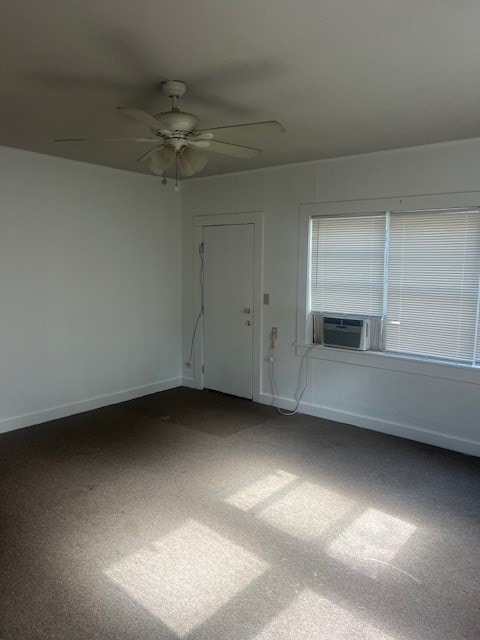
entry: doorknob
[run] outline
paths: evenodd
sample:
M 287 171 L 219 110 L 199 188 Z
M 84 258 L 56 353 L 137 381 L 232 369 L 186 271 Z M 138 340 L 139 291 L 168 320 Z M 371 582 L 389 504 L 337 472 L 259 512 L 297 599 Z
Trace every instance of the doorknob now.
M 248 326 L 251 326 L 252 323 L 248 320 L 244 323 Z
M 244 308 L 244 312 L 245 314 L 249 314 L 251 313 L 251 309 L 249 308 Z

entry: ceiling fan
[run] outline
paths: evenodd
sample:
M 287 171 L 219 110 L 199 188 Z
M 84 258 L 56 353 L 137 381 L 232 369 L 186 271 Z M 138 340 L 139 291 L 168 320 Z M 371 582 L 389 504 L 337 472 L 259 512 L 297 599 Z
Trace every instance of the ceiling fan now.
M 119 108 L 132 118 L 150 128 L 150 136 L 138 138 L 87 138 L 59 139 L 55 142 L 81 142 L 98 140 L 116 142 L 129 141 L 156 145 L 138 158 L 138 162 L 147 162 L 151 171 L 158 175 L 163 175 L 165 184 L 166 171 L 173 165 L 176 180 L 179 172 L 182 177 L 188 177 L 202 170 L 208 162 L 208 157 L 204 152 L 213 152 L 235 157 L 249 159 L 261 153 L 260 149 L 224 142 L 216 139 L 216 135 L 236 131 L 251 131 L 257 134 L 271 131 L 284 132 L 284 127 L 277 121 L 258 122 L 206 129 L 197 129 L 200 120 L 194 115 L 181 111 L 177 103 L 186 91 L 185 83 L 178 81 L 164 81 L 161 89 L 172 101 L 172 110 L 153 115 L 138 109 Z

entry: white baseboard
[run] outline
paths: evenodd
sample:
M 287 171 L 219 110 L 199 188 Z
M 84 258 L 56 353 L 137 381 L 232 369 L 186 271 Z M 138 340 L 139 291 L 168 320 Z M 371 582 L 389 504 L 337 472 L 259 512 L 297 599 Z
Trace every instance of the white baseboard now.
M 183 377 L 181 380 L 181 384 L 182 386 L 194 389 L 202 389 L 199 385 L 195 383 L 194 379 L 192 378 Z
M 305 414 L 376 431 L 436 446 L 474 456 L 480 457 L 480 442 L 473 441 L 456 436 L 439 432 L 437 423 L 422 420 L 422 426 L 379 419 L 363 415 L 355 414 L 318 405 L 301 402 L 298 411 Z M 293 410 L 296 404 L 293 399 L 280 397 L 280 407 L 287 410 Z M 260 403 L 272 405 L 275 398 L 269 394 L 261 394 Z
M 480 457 L 480 442 L 473 441 L 448 434 L 441 433 L 435 428 L 437 424 L 424 421 L 422 426 L 408 424 L 386 420 L 382 420 L 368 416 L 350 413 L 323 406 L 300 402 L 299 412 L 305 414 L 401 437 L 471 455 Z M 181 386 L 192 388 L 197 388 L 192 378 L 175 378 L 129 389 L 43 410 L 22 415 L 0 421 L 0 433 L 6 432 L 91 410 Z M 281 408 L 292 410 L 296 404 L 293 399 L 281 397 L 280 402 Z M 260 394 L 260 403 L 270 405 L 274 403 L 274 398 L 269 394 Z
M 182 382 L 181 378 L 174 378 L 142 386 L 91 398 L 76 402 L 18 416 L 0 421 L 0 433 L 4 433 L 9 431 L 34 425 L 83 412 L 118 403 L 158 392 L 163 391 L 181 386 Z

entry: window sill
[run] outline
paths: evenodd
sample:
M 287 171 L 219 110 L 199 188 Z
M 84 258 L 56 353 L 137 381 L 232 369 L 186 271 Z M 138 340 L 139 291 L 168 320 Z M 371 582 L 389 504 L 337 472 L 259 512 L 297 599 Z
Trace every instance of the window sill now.
M 309 358 L 320 359 L 335 362 L 380 369 L 410 374 L 480 385 L 480 367 L 472 367 L 465 365 L 427 360 L 413 357 L 396 355 L 387 353 L 370 351 L 359 351 L 316 345 L 308 355 Z M 295 343 L 296 355 L 305 356 L 307 352 L 313 345 L 309 344 Z

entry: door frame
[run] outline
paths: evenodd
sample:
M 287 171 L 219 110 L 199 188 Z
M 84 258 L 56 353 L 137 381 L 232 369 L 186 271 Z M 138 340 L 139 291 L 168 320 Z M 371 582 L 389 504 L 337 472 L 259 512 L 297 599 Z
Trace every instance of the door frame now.
M 260 403 L 261 387 L 262 337 L 262 288 L 263 246 L 263 212 L 249 212 L 194 216 L 194 313 L 193 322 L 199 315 L 201 304 L 201 294 L 199 285 L 201 262 L 199 252 L 199 247 L 204 237 L 204 227 L 214 226 L 254 224 L 254 286 L 253 294 L 254 306 L 252 376 L 252 400 Z M 204 321 L 203 316 L 199 322 L 194 349 L 193 376 L 194 388 L 204 389 L 203 363 L 204 345 Z

